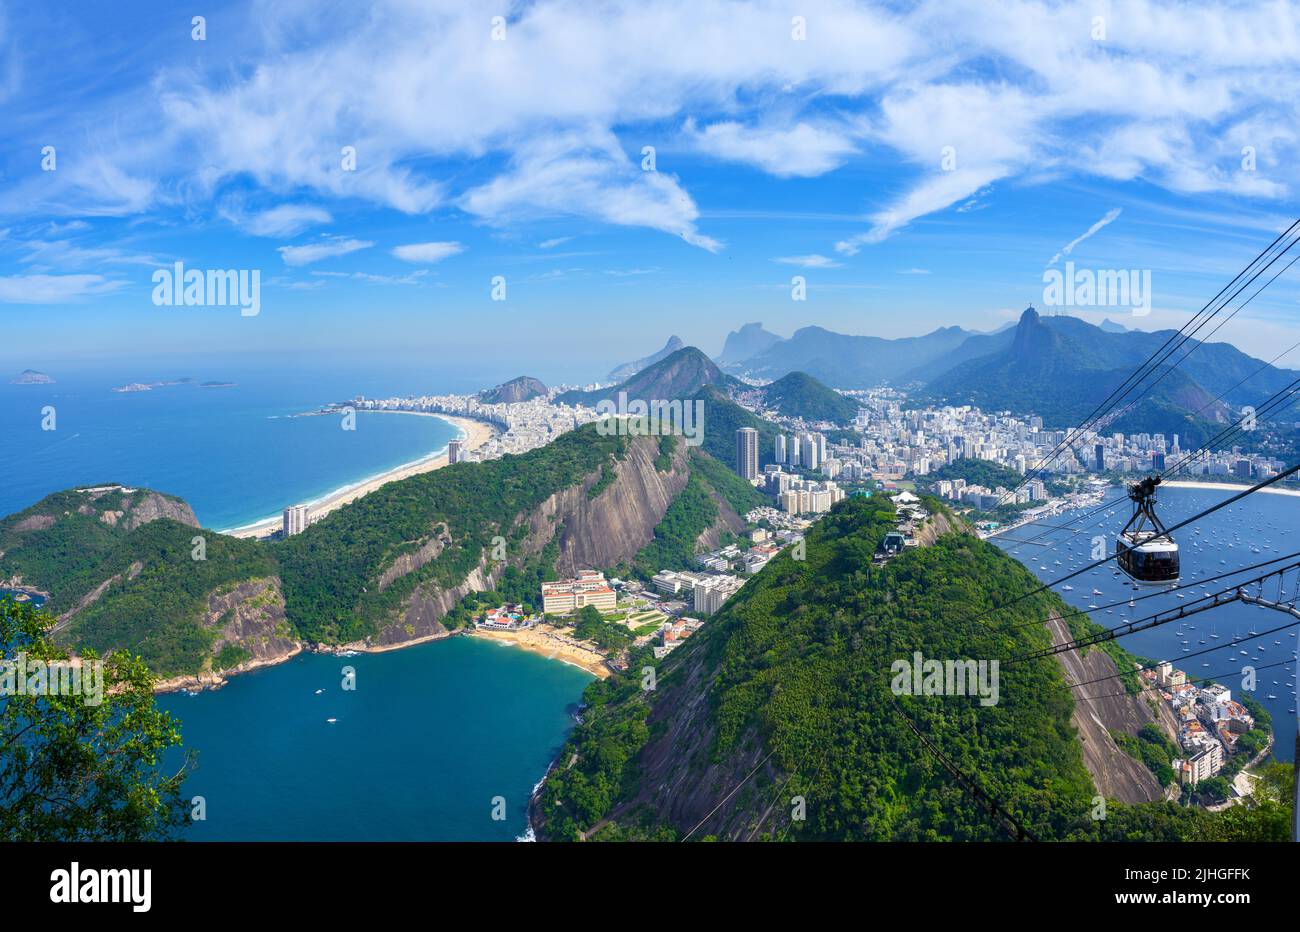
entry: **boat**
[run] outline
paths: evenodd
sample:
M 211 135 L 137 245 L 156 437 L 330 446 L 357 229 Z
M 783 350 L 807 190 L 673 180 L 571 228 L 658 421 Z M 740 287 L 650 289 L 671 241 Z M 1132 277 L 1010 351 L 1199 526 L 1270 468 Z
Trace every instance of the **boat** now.
M 328 724 L 333 724 L 337 722 L 337 718 L 331 717 L 326 720 Z
M 1073 591 L 1073 587 L 1067 584 L 1062 587 L 1062 591 Z

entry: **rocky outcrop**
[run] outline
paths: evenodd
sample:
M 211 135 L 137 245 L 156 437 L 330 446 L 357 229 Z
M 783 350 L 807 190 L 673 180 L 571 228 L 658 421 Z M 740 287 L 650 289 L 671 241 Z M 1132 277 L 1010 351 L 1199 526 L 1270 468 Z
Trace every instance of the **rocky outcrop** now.
M 128 501 L 124 494 L 125 529 L 129 531 L 160 518 L 169 518 L 195 528 L 199 527 L 199 523 L 191 507 L 182 500 L 147 491 L 142 495 L 138 494 Z
M 922 526 L 915 531 L 915 538 L 920 546 L 926 546 L 933 545 L 941 535 L 952 533 L 968 533 L 970 528 L 964 521 L 948 513 L 938 512 L 929 516 Z
M 710 497 L 718 509 L 718 516 L 712 524 L 701 533 L 695 542 L 695 552 L 701 553 L 717 549 L 721 544 L 723 532 L 739 535 L 744 532 L 747 526 L 743 518 L 737 514 L 726 499 L 710 488 Z
M 415 552 L 399 556 L 381 575 L 379 581 L 379 590 L 384 591 L 396 580 L 435 560 L 452 540 L 445 524 L 441 524 L 435 531 L 435 535 Z
M 227 645 L 235 645 L 248 653 L 249 659 L 223 672 L 235 672 L 284 660 L 301 650 L 301 645 L 293 636 L 285 614 L 285 604 L 279 577 L 246 580 L 220 589 L 209 594 L 202 624 L 209 629 L 217 628 L 217 636 L 212 645 L 212 654 L 216 658 Z
M 612 465 L 614 480 L 593 498 L 588 492 L 602 479 L 602 469 L 585 477 L 583 481 L 547 498 L 528 514 L 521 515 L 507 537 L 513 540 L 520 525 L 525 529 L 521 540 L 511 544 L 506 561 L 493 561 L 488 552 L 457 586 L 443 587 L 431 582 L 420 584 L 404 602 L 399 615 L 366 642 L 350 646 L 360 649 L 383 649 L 448 635 L 440 620 L 469 593 L 494 589 L 508 565 L 521 565 L 555 541 L 558 547 L 557 569 L 563 574 L 586 568 L 606 568 L 628 560 L 653 539 L 654 530 L 689 479 L 688 447 L 677 443 L 669 470 L 660 473 L 654 462 L 659 455 L 658 437 L 640 437 L 632 439 L 623 458 Z M 381 589 L 433 559 L 449 541 L 444 526 L 416 552 L 397 558 L 380 576 Z
M 1081 653 L 1075 650 L 1056 654 L 1069 683 L 1082 685 L 1074 689 L 1075 705 L 1072 721 L 1076 729 L 1085 765 L 1100 793 L 1109 798 L 1132 804 L 1160 800 L 1163 796 L 1163 789 L 1150 770 L 1124 752 L 1110 735 L 1113 730 L 1134 735 L 1149 722 L 1155 722 L 1168 731 L 1169 725 L 1139 696 L 1126 694 L 1115 689 L 1116 666 L 1108 655 L 1096 648 Z M 1069 643 L 1071 636 L 1063 620 L 1054 613 L 1047 623 L 1054 645 Z

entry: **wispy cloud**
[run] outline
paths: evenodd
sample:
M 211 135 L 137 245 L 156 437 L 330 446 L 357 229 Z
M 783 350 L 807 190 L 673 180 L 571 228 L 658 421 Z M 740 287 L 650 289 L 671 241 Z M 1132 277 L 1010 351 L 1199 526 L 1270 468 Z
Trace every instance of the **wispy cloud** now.
M 348 238 L 331 238 L 318 243 L 299 246 L 281 246 L 277 248 L 286 265 L 298 267 L 326 259 L 339 257 L 374 246 L 372 242 Z
M 298 204 L 283 204 L 260 212 L 246 213 L 239 209 L 225 209 L 222 214 L 234 224 L 252 235 L 262 237 L 273 237 L 294 236 L 311 226 L 332 223 L 332 216 L 326 209 L 317 206 Z
M 841 268 L 843 264 L 821 254 L 809 254 L 811 255 L 777 257 L 772 260 L 777 263 L 797 266 L 807 268 Z
M 91 274 L 61 275 L 33 274 L 35 275 L 0 276 L 0 303 L 17 304 L 54 304 L 77 301 L 110 293 L 124 286 L 126 282 L 119 280 L 110 280 L 100 275 Z
M 463 252 L 464 248 L 459 242 L 449 241 L 445 242 L 431 242 L 401 245 L 394 248 L 392 253 L 395 257 L 407 262 L 425 264 L 433 264 Z
M 1122 212 L 1121 208 L 1116 207 L 1111 209 L 1100 219 L 1091 225 L 1085 232 L 1068 243 L 1057 252 L 1048 263 L 1049 266 L 1054 265 L 1064 256 L 1070 255 L 1078 245 L 1091 237 L 1118 218 Z

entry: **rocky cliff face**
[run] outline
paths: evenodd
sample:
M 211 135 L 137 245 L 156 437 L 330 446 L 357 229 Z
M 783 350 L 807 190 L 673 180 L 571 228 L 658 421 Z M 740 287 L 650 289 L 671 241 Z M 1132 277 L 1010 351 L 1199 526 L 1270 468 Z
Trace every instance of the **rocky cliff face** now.
M 240 670 L 281 661 L 298 652 L 302 646 L 293 637 L 285 616 L 285 605 L 279 577 L 247 580 L 215 591 L 208 595 L 203 625 L 209 629 L 216 629 L 217 637 L 212 646 L 213 657 L 219 655 L 225 646 L 234 645 L 246 651 L 251 657 L 232 670 Z
M 384 648 L 447 635 L 441 620 L 467 593 L 492 590 L 508 566 L 521 564 L 543 551 L 553 540 L 558 547 L 557 567 L 562 574 L 585 568 L 607 567 L 630 559 L 653 538 L 654 529 L 689 479 L 688 447 L 677 443 L 670 470 L 659 472 L 654 463 L 659 454 L 658 437 L 633 438 L 625 457 L 614 465 L 614 480 L 592 499 L 588 491 L 602 478 L 599 470 L 585 477 L 584 481 L 547 498 L 540 506 L 516 520 L 526 529 L 522 541 L 511 545 L 505 561 L 493 561 L 488 553 L 459 584 L 445 589 L 430 582 L 419 586 L 405 602 L 398 616 L 361 647 Z M 418 551 L 398 558 L 382 574 L 381 583 L 386 586 L 434 558 L 450 540 L 444 528 Z M 740 520 L 728 507 L 732 524 Z

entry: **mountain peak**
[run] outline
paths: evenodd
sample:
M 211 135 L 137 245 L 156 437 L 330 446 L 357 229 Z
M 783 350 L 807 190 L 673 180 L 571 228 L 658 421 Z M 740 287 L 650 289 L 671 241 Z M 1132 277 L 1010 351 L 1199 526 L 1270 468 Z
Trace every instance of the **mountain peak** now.
M 769 349 L 782 340 L 779 336 L 764 329 L 761 322 L 751 322 L 743 325 L 737 330 L 730 333 L 727 337 L 722 351 L 717 358 L 720 363 L 738 363 L 751 358 Z
M 605 377 L 608 381 L 621 382 L 686 346 L 683 340 L 678 335 L 672 335 L 660 350 L 648 356 L 617 366 Z

